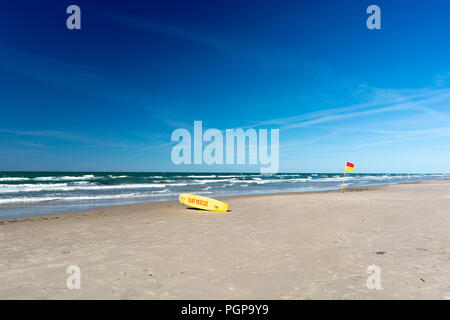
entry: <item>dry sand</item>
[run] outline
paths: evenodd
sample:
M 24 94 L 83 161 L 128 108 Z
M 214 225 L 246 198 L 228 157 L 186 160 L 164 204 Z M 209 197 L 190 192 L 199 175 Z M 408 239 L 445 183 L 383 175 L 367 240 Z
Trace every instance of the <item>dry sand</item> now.
M 332 192 L 235 197 L 226 199 L 232 211 L 227 213 L 211 213 L 188 209 L 175 201 L 106 208 L 81 212 L 0 221 L 0 298 L 7 299 L 450 299 L 450 181 L 439 181 L 358 189 L 344 193 Z M 369 290 L 366 285 L 368 265 L 378 265 L 381 269 L 381 290 Z M 81 289 L 66 289 L 67 267 L 76 264 L 81 268 Z

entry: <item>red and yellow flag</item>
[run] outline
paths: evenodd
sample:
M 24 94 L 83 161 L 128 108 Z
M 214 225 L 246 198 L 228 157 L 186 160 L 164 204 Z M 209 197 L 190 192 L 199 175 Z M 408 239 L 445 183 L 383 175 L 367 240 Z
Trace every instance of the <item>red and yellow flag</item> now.
M 342 192 L 344 192 L 344 183 L 345 179 L 346 171 L 350 171 L 353 172 L 354 168 L 354 164 L 349 162 L 347 162 L 346 165 L 344 172 L 342 187 Z
M 354 168 L 354 164 L 349 162 L 348 163 L 347 161 L 345 170 L 348 171 L 352 171 L 353 173 Z

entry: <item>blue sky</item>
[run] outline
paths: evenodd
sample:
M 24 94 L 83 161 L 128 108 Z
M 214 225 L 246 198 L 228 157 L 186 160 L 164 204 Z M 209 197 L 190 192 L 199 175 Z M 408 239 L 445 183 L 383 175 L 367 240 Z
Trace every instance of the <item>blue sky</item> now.
M 280 128 L 280 172 L 341 172 L 347 160 L 355 163 L 355 172 L 450 172 L 450 25 L 448 1 L 282 1 L 126 1 L 37 1 L 32 3 L 19 0 L 3 4 L 0 13 L 0 170 L 143 171 L 259 171 L 259 166 L 239 166 L 173 165 L 170 158 L 172 131 L 178 128 L 192 129 L 194 120 L 202 120 L 204 128 Z M 82 30 L 67 30 L 65 23 L 69 4 L 80 5 L 82 17 Z M 376 3 L 381 9 L 381 30 L 367 30 L 365 8 Z

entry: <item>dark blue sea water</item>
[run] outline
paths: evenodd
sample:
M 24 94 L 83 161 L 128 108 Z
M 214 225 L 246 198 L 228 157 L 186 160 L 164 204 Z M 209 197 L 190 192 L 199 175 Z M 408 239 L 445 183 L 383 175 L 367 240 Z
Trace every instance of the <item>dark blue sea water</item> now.
M 0 218 L 10 218 L 49 213 L 60 213 L 116 205 L 122 205 L 143 202 L 169 200 L 177 199 L 180 193 L 192 193 L 208 196 L 229 196 L 247 194 L 288 192 L 301 192 L 338 189 L 342 186 L 342 174 L 336 173 L 282 173 L 270 176 L 253 173 L 168 173 L 92 172 L 0 172 Z M 450 174 L 347 174 L 345 186 L 363 186 L 443 179 L 450 178 Z

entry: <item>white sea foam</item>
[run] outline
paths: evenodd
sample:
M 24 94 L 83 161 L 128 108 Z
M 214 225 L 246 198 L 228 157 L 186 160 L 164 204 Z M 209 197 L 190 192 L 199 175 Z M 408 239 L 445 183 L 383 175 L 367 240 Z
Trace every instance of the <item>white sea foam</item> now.
M 216 177 L 221 178 L 234 178 L 239 177 L 243 177 L 246 175 L 219 175 Z
M 185 177 L 190 178 L 214 178 L 217 176 L 215 175 L 200 175 L 202 176 L 198 175 L 190 175 Z
M 205 179 L 203 180 L 195 180 L 193 181 L 197 183 L 198 184 L 205 184 L 210 183 L 227 182 L 232 181 L 232 179 Z
M 126 193 L 128 194 L 108 195 L 84 196 L 75 196 L 61 197 L 55 196 L 33 197 L 18 197 L 12 198 L 0 199 L 0 204 L 7 204 L 30 203 L 42 202 L 53 201 L 83 201 L 115 199 L 140 198 L 160 196 L 159 194 L 130 193 Z M 165 196 L 176 195 L 175 193 L 166 193 Z
M 15 185 L 5 184 L 0 184 L 0 193 L 5 193 L 24 192 L 43 191 L 47 191 L 62 190 L 60 191 L 74 190 L 75 186 L 69 188 L 67 183 L 57 183 L 53 184 L 19 184 Z
M 96 178 L 94 175 L 85 175 L 81 176 L 56 176 L 38 177 L 32 179 L 35 181 L 62 181 L 81 180 L 92 180 Z
M 0 178 L 0 181 L 24 181 L 29 180 L 29 178 L 19 177 L 2 177 L 4 178 Z
M 51 191 L 65 191 L 88 190 L 107 190 L 134 189 L 157 188 L 164 188 L 167 186 L 164 184 L 132 184 L 110 185 L 96 185 L 94 184 L 70 185 L 67 183 L 56 183 L 54 184 L 22 184 L 16 185 L 0 184 L 0 193 L 28 192 Z

